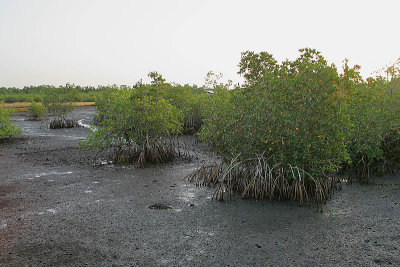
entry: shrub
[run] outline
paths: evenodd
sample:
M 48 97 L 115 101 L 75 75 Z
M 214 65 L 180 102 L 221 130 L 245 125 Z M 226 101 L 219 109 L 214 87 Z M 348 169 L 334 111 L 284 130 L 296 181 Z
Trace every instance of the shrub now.
M 98 129 L 90 133 L 87 140 L 82 145 L 83 147 L 98 148 L 105 149 L 110 147 L 114 148 L 114 161 L 117 163 L 136 163 L 137 166 L 143 166 L 147 163 L 164 163 L 172 159 L 175 155 L 175 149 L 171 141 L 168 137 L 178 133 L 182 130 L 182 116 L 180 111 L 166 100 L 161 97 L 156 87 L 130 90 L 116 90 L 112 92 L 108 92 L 107 99 L 97 110 L 101 118 Z
M 387 169 L 394 173 L 394 171 L 400 167 L 400 127 L 396 128 L 393 128 L 386 132 L 383 138 L 381 148 L 383 152 L 383 158 L 385 159 L 385 163 L 388 163 L 384 165 L 383 166 L 383 173 L 386 169 L 386 165 L 387 165 Z
M 150 72 L 148 76 L 153 79 L 152 80 L 150 85 L 139 83 L 134 87 L 140 90 L 146 90 L 160 95 L 172 105 L 179 109 L 182 113 L 183 119 L 183 133 L 188 134 L 192 134 L 199 131 L 202 123 L 201 108 L 207 95 L 205 89 L 196 87 L 196 86 L 182 85 L 166 83 L 162 75 L 157 72 Z
M 64 87 L 60 87 L 58 90 L 53 90 L 47 94 L 44 100 L 44 104 L 50 113 L 55 117 L 63 117 L 67 115 L 73 111 L 74 107 L 74 103 L 77 97 L 77 92 L 73 86 L 68 84 Z
M 14 125 L 9 117 L 13 112 L 13 110 L 11 109 L 5 109 L 0 107 L 0 139 L 5 139 L 14 137 L 19 134 L 21 133 L 21 129 L 16 125 Z
M 72 85 L 68 84 L 64 87 L 60 87 L 58 90 L 53 90 L 47 94 L 44 100 L 44 104 L 47 109 L 54 117 L 50 121 L 49 127 L 52 129 L 63 128 L 69 128 L 78 126 L 78 123 L 72 119 L 66 117 L 74 110 L 74 104 L 78 97 L 76 88 Z
M 39 118 L 43 116 L 44 115 L 46 111 L 46 107 L 41 104 L 34 102 L 32 102 L 28 109 L 30 116 L 30 118 L 34 119 L 34 120 Z
M 183 133 L 188 134 L 193 134 L 199 131 L 201 127 L 202 123 L 201 109 L 205 102 L 207 95 L 205 90 L 191 86 L 187 85 L 184 86 L 178 85 L 162 84 L 164 85 L 160 85 L 160 89 L 164 98 L 169 101 L 172 105 L 176 107 L 182 112 L 183 120 Z
M 394 77 L 390 81 L 381 77 L 373 78 L 369 78 L 366 82 L 358 78 L 357 68 L 349 69 L 345 63 L 342 85 L 350 90 L 348 110 L 351 121 L 347 146 L 351 160 L 351 169 L 354 176 L 363 182 L 368 182 L 371 171 L 376 170 L 381 165 L 383 165 L 383 172 L 386 166 L 393 170 L 390 166 L 394 167 L 399 159 L 397 154 L 399 150 L 398 141 L 398 133 L 397 129 L 400 128 L 400 119 L 398 115 L 400 112 L 400 87 L 397 82 L 398 78 Z
M 205 110 L 204 125 L 199 135 L 206 142 L 214 147 L 227 163 L 231 162 L 230 168 L 219 177 L 227 192 L 240 191 L 243 197 L 266 198 L 290 198 L 300 202 L 314 200 L 318 202 L 324 201 L 332 189 L 334 179 L 331 175 L 335 173 L 342 162 L 348 159 L 345 143 L 349 120 L 344 108 L 345 94 L 338 85 L 339 77 L 336 68 L 328 64 L 318 51 L 302 48 L 300 57 L 294 61 L 286 61 L 280 64 L 267 53 L 255 54 L 249 51 L 242 54 L 239 73 L 245 76 L 247 86 L 230 91 L 221 89 L 211 96 L 210 104 Z M 202 177 L 198 175 L 196 179 L 201 181 Z M 240 172 L 244 175 L 235 175 Z M 273 188 L 272 192 L 267 188 Z

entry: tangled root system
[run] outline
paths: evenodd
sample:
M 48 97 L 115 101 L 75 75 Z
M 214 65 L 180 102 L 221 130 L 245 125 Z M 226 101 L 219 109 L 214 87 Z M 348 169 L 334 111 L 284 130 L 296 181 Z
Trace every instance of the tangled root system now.
M 139 145 L 135 143 L 128 147 L 117 147 L 114 155 L 114 162 L 118 164 L 127 164 L 134 163 L 138 167 L 143 167 L 148 164 L 166 163 L 170 162 L 178 155 L 178 151 L 175 149 L 175 145 L 171 142 L 164 141 L 160 139 L 155 139 L 151 140 L 147 140 L 143 145 Z
M 52 129 L 60 129 L 67 128 L 80 127 L 80 126 L 77 120 L 65 118 L 66 117 L 58 117 L 51 119 L 49 122 L 49 128 Z
M 272 166 L 268 163 L 268 159 L 261 155 L 255 158 L 244 161 L 239 161 L 237 156 L 228 164 L 215 161 L 203 164 L 195 171 L 188 176 L 188 180 L 196 183 L 196 185 L 205 186 L 218 186 L 213 198 L 217 200 L 223 200 L 237 192 L 244 198 L 252 198 L 258 200 L 267 199 L 271 201 L 275 199 L 283 200 L 287 199 L 298 202 L 300 205 L 307 204 L 316 203 L 318 210 L 322 211 L 322 204 L 331 196 L 340 181 L 334 176 L 328 176 L 314 177 L 309 174 L 300 168 L 289 165 L 277 164 Z

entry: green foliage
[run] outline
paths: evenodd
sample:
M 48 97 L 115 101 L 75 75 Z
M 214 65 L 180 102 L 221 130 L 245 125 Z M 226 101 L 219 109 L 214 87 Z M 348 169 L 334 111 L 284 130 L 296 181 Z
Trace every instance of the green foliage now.
M 244 74 L 248 86 L 230 91 L 224 90 L 216 91 L 209 106 L 205 112 L 205 125 L 200 134 L 203 140 L 215 146 L 218 152 L 226 156 L 232 157 L 240 153 L 243 159 L 251 158 L 256 154 L 264 154 L 270 159 L 271 165 L 280 164 L 300 167 L 311 174 L 316 176 L 334 172 L 339 166 L 342 161 L 347 159 L 345 144 L 345 133 L 348 123 L 348 119 L 342 107 L 344 99 L 338 85 L 338 75 L 336 69 L 328 65 L 319 53 L 313 50 L 307 49 L 301 51 L 300 57 L 292 62 L 286 61 L 279 65 L 268 53 L 255 54 L 248 52 L 243 54 L 240 73 Z
M 14 137 L 19 134 L 21 133 L 21 129 L 17 126 L 13 124 L 9 116 L 13 113 L 13 109 L 5 109 L 0 107 L 0 140 Z
M 162 76 L 162 75 L 155 71 L 153 71 L 148 74 L 148 77 L 152 79 L 151 84 L 152 85 L 154 86 L 163 84 L 164 82 L 165 84 L 165 80 Z
M 349 129 L 349 136 L 347 144 L 352 163 L 352 167 L 357 177 L 365 181 L 368 179 L 371 169 L 375 169 L 380 161 L 396 165 L 395 160 L 399 161 L 399 153 L 397 130 L 400 126 L 400 78 L 398 69 L 394 66 L 389 67 L 386 73 L 391 73 L 385 78 L 379 76 L 375 78 L 368 78 L 366 82 L 359 78 L 358 71 L 360 67 L 349 68 L 346 60 L 344 68 L 344 73 L 341 78 L 343 87 L 349 91 L 348 110 L 351 120 L 351 126 Z
M 255 193 L 242 185 L 252 186 L 253 180 L 248 173 L 261 173 L 251 171 L 256 165 L 251 159 L 264 160 L 268 166 L 281 166 L 280 171 L 284 169 L 288 178 L 295 167 L 305 171 L 309 180 L 335 173 L 343 165 L 349 165 L 357 177 L 368 178 L 371 168 L 383 167 L 393 170 L 393 166 L 400 166 L 399 146 L 400 141 L 400 59 L 382 71 L 386 77 L 380 76 L 363 80 L 360 74 L 360 66 L 349 67 L 347 58 L 344 62 L 343 73 L 339 75 L 334 65 L 329 65 L 318 51 L 311 49 L 301 49 L 299 58 L 294 61 L 285 61 L 280 64 L 268 53 L 243 52 L 238 72 L 245 78 L 245 86 L 234 90 L 228 90 L 216 82 L 208 82 L 216 88 L 213 95 L 209 97 L 204 113 L 204 126 L 198 135 L 229 162 L 234 159 L 238 162 L 227 171 L 231 180 L 224 182 L 231 185 L 236 184 L 236 190 Z M 249 169 L 246 175 L 240 171 L 245 178 L 238 182 L 233 172 L 236 168 L 247 164 Z M 292 175 L 287 184 L 297 183 L 296 178 Z M 220 78 L 211 73 L 210 77 Z M 267 192 L 259 189 L 258 193 Z M 274 192 L 268 191 L 269 196 Z
M 47 94 L 43 102 L 48 111 L 55 117 L 63 117 L 67 115 L 74 110 L 74 102 L 76 102 L 78 96 L 77 91 L 73 85 L 68 84 L 64 87 L 60 87 L 57 91 L 53 91 Z
M 38 118 L 44 115 L 47 110 L 46 107 L 41 104 L 36 102 L 32 102 L 28 110 L 31 117 L 34 118 Z
M 92 131 L 89 135 L 87 140 L 82 145 L 86 147 L 95 147 L 103 149 L 111 147 L 116 148 L 115 161 L 120 162 L 135 162 L 140 166 L 147 162 L 164 162 L 170 160 L 173 153 L 166 143 L 166 137 L 180 133 L 182 129 L 182 113 L 175 107 L 162 97 L 159 89 L 155 87 L 143 87 L 136 89 L 120 90 L 108 91 L 101 104 L 98 108 L 98 113 L 102 118 L 96 131 Z
M 15 88 L 10 88 L 0 87 L 0 99 L 7 103 L 20 102 L 42 102 L 49 95 L 53 95 L 64 92 L 64 86 L 57 87 L 48 85 L 41 85 L 39 86 L 33 86 L 25 87 L 21 89 Z M 101 94 L 101 92 L 109 87 L 100 86 L 96 88 L 89 86 L 85 87 L 73 85 L 68 85 L 76 89 L 75 102 L 94 102 L 97 95 Z
M 393 128 L 387 132 L 386 132 L 382 141 L 382 143 L 381 147 L 383 152 L 383 156 L 386 161 L 388 164 L 388 169 L 392 171 L 393 172 L 400 167 L 400 127 L 398 128 Z
M 291 198 L 302 203 L 304 198 L 308 201 L 311 196 L 318 202 L 324 201 L 334 185 L 334 179 L 328 176 L 334 173 L 339 169 L 342 162 L 349 160 L 345 144 L 346 140 L 346 130 L 349 126 L 349 118 L 346 113 L 345 102 L 345 94 L 338 85 L 339 76 L 335 67 L 328 64 L 318 51 L 302 48 L 300 57 L 293 61 L 286 61 L 280 64 L 267 53 L 255 54 L 251 52 L 243 53 L 239 72 L 247 80 L 244 87 L 231 90 L 222 87 L 216 88 L 204 112 L 204 125 L 199 135 L 205 142 L 214 147 L 227 163 L 232 162 L 222 173 L 212 167 L 210 172 L 218 175 L 222 180 L 227 192 L 239 191 L 243 197 L 268 198 Z M 208 168 L 199 171 L 204 173 L 210 178 Z
M 198 88 L 194 86 L 184 85 L 185 86 L 177 85 L 164 84 L 160 88 L 163 98 L 169 101 L 172 105 L 176 107 L 182 112 L 183 120 L 183 133 L 194 133 L 200 130 L 202 122 L 201 110 L 206 100 L 207 94 L 202 88 Z
M 274 59 L 272 55 L 266 52 L 255 53 L 251 51 L 247 51 L 242 53 L 241 58 L 239 65 L 239 71 L 238 73 L 244 77 L 247 83 L 247 84 L 258 83 L 260 79 L 268 75 L 268 76 L 277 69 L 278 65 L 277 66 L 278 61 Z

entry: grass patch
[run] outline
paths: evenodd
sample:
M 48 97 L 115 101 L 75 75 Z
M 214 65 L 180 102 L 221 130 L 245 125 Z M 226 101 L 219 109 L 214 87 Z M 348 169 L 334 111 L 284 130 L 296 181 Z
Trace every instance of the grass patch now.
M 31 102 L 15 102 L 13 103 L 8 103 L 0 104 L 0 107 L 3 108 L 11 108 L 15 110 L 14 112 L 17 112 L 28 111 L 30 106 L 31 106 Z M 95 104 L 95 102 L 77 102 L 72 105 L 75 107 L 79 107 L 94 106 Z

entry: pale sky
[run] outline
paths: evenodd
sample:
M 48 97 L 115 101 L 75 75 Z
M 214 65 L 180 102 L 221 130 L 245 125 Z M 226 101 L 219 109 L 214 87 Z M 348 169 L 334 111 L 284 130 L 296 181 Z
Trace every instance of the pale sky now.
M 117 84 L 132 85 L 142 78 L 146 82 L 149 71 L 158 71 L 169 82 L 203 85 L 205 75 L 210 70 L 223 73 L 225 78 L 236 82 L 240 81 L 237 71 L 241 52 L 246 50 L 270 52 L 277 60 L 295 59 L 299 48 L 310 47 L 319 50 L 329 62 L 340 66 L 343 58 L 350 58 L 350 64 L 361 64 L 363 78 L 369 77 L 370 73 L 400 58 L 400 0 L 345 0 L 325 1 L 299 0 L 295 1 L 219 0 L 145 0 L 141 1 L 103 0 L 0 0 L 0 86 L 13 87 L 45 84 L 62 85 L 68 82 L 83 85 L 100 85 Z

